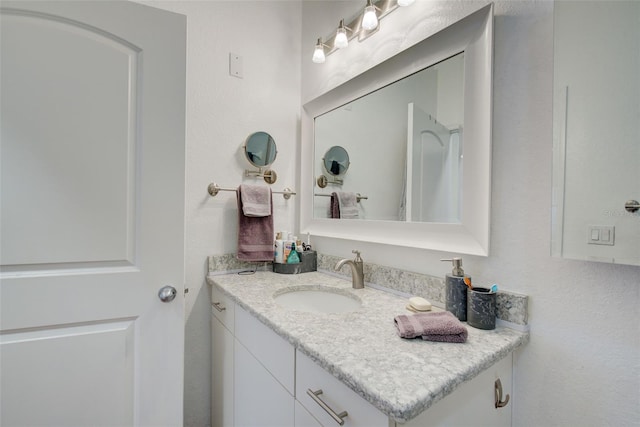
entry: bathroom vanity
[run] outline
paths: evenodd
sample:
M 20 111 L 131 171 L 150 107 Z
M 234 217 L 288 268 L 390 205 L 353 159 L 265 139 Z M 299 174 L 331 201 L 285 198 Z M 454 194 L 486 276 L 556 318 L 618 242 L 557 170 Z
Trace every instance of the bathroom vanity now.
M 457 344 L 402 339 L 397 335 L 393 320 L 394 316 L 407 313 L 405 298 L 372 288 L 352 289 L 350 281 L 318 272 L 296 275 L 280 275 L 269 272 L 257 272 L 251 275 L 210 275 L 207 280 L 212 286 L 212 426 L 270 425 L 291 426 L 408 426 L 461 424 L 511 426 L 511 405 L 512 352 L 528 341 L 528 333 L 500 327 L 490 332 L 468 327 L 467 343 Z M 293 291 L 316 290 L 343 295 L 359 303 L 339 313 L 322 312 L 325 308 L 288 308 L 274 297 Z

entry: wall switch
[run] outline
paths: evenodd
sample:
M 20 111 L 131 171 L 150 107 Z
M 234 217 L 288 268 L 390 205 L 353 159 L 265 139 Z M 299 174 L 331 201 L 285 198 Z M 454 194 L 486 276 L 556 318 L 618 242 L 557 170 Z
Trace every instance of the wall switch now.
M 242 56 L 233 53 L 229 53 L 229 71 L 230 75 L 239 78 L 243 78 L 243 65 Z
M 587 232 L 587 243 L 597 245 L 614 245 L 614 237 L 615 226 L 593 226 L 589 225 Z

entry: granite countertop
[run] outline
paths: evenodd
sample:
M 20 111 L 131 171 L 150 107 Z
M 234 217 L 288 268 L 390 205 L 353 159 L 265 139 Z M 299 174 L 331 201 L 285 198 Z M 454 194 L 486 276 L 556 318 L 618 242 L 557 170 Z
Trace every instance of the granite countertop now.
M 208 282 L 219 288 L 240 306 L 252 314 L 385 414 L 399 422 L 405 422 L 415 417 L 439 400 L 454 391 L 457 386 L 471 379 L 528 341 L 528 333 L 502 327 L 489 331 L 480 330 L 467 325 L 468 337 L 465 344 L 439 343 L 418 339 L 410 340 L 399 338 L 393 320 L 396 315 L 409 313 L 406 309 L 407 299 L 374 288 L 352 289 L 350 280 L 318 272 L 293 275 L 283 275 L 264 271 L 249 275 L 228 274 L 207 276 Z M 313 313 L 283 309 L 273 301 L 273 294 L 285 288 L 319 286 L 336 288 L 357 296 L 363 303 L 357 311 L 339 314 Z

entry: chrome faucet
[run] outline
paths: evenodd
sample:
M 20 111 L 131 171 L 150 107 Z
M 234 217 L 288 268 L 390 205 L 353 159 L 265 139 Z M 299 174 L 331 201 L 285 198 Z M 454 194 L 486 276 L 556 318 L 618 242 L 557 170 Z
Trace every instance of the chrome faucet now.
M 364 289 L 364 284 L 363 261 L 360 256 L 360 252 L 356 250 L 353 250 L 352 253 L 356 254 L 354 260 L 344 259 L 340 260 L 335 266 L 335 271 L 339 270 L 346 264 L 350 266 L 352 273 L 352 285 L 354 289 Z

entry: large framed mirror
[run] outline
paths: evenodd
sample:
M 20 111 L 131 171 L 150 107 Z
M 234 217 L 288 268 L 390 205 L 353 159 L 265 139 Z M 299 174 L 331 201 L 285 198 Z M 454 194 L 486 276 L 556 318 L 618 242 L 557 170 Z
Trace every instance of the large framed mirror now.
M 580 2 L 561 1 L 554 3 L 554 105 L 553 128 L 554 155 L 552 217 L 552 255 L 563 258 L 633 265 L 640 265 L 640 209 L 633 207 L 640 199 L 640 86 L 640 1 L 602 1 Z
M 489 254 L 493 39 L 493 8 L 490 4 L 463 18 L 448 27 L 304 105 L 302 120 L 302 161 L 301 188 L 305 189 L 301 196 L 300 223 L 301 232 L 322 236 L 484 256 Z M 337 143 L 349 151 L 352 161 L 342 190 L 365 194 L 368 198 L 359 219 L 330 220 L 323 215 L 324 209 L 319 207 L 327 198 L 316 198 L 314 173 L 322 163 L 321 154 Z M 378 115 L 370 120 L 393 119 L 392 133 L 368 129 L 366 118 L 372 111 Z M 439 173 L 430 175 L 434 164 Z M 356 115 L 364 117 L 364 121 L 355 120 Z

